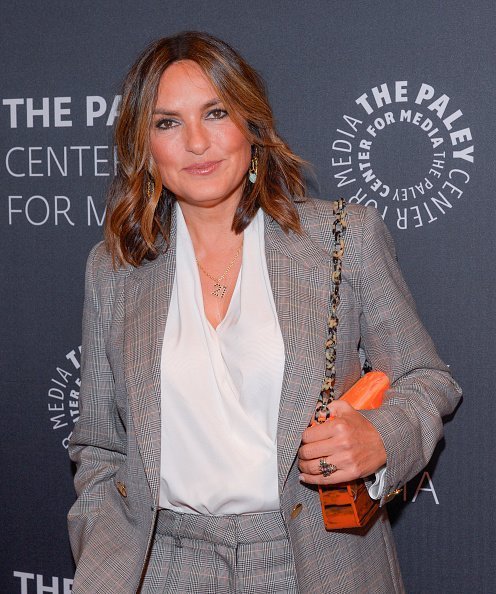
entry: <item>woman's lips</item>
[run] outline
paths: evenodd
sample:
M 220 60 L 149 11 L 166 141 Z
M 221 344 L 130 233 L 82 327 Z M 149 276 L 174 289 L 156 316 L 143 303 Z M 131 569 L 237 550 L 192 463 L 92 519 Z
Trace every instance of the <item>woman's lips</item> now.
M 222 161 L 210 161 L 208 162 L 196 163 L 184 168 L 185 171 L 191 174 L 196 175 L 208 175 L 212 173 L 217 169 L 221 162 Z

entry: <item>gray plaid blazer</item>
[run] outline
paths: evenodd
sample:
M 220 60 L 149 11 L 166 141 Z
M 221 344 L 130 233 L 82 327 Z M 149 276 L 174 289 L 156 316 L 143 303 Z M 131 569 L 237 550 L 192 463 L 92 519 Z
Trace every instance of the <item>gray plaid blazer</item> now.
M 70 541 L 77 564 L 73 594 L 121 594 L 137 592 L 150 547 L 158 504 L 160 472 L 160 370 L 161 348 L 175 271 L 175 220 L 172 221 L 170 249 L 153 261 L 136 268 L 125 267 L 115 271 L 102 243 L 94 247 L 88 259 L 83 325 L 82 378 L 79 419 L 72 435 L 69 451 L 77 466 L 75 485 L 78 497 L 69 514 Z M 385 507 L 369 531 L 325 532 L 317 490 L 299 483 L 296 456 L 303 430 L 309 425 L 324 375 L 324 347 L 330 287 L 332 210 L 329 202 L 310 199 L 298 206 L 305 234 L 284 233 L 270 217 L 265 217 L 266 259 L 285 347 L 286 360 L 278 423 L 278 473 L 280 504 L 294 556 L 299 588 L 302 594 L 403 592 L 403 585 Z M 339 396 L 359 378 L 361 369 L 359 349 L 363 349 L 372 366 L 387 373 L 392 385 L 382 408 L 364 413 L 381 434 L 387 453 L 387 468 L 381 502 L 385 503 L 392 493 L 426 465 L 442 432 L 442 416 L 453 412 L 461 392 L 437 354 L 432 342 L 418 318 L 414 304 L 397 264 L 392 240 L 376 210 L 355 205 L 347 205 L 348 229 L 340 292 L 336 392 Z

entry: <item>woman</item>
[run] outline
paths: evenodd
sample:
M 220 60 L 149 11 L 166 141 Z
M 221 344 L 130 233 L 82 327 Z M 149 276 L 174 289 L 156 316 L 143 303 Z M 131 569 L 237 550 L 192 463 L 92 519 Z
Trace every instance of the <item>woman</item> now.
M 106 242 L 93 248 L 87 266 L 79 421 L 71 439 L 70 454 L 78 467 L 75 481 L 78 498 L 69 514 L 71 543 L 77 564 L 73 593 L 178 592 L 292 592 L 402 592 L 403 587 L 385 507 L 368 531 L 326 532 L 315 484 L 332 484 L 367 476 L 368 491 L 383 503 L 426 464 L 442 432 L 441 417 L 453 411 L 460 393 L 416 315 L 414 305 L 396 263 L 390 237 L 376 211 L 355 205 L 346 207 L 347 230 L 341 282 L 335 393 L 340 395 L 360 378 L 363 351 L 374 368 L 386 372 L 393 384 L 381 409 L 360 413 L 338 400 L 329 405 L 334 421 L 309 428 L 325 370 L 324 349 L 331 288 L 332 204 L 304 198 L 301 163 L 276 133 L 263 85 L 257 74 L 226 44 L 206 34 L 190 32 L 154 42 L 139 58 L 126 78 L 116 138 L 120 164 L 107 209 Z

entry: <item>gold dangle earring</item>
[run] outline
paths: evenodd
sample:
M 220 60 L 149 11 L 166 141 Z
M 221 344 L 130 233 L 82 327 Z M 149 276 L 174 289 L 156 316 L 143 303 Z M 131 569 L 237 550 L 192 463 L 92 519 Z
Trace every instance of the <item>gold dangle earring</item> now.
M 257 149 L 255 146 L 251 161 L 249 172 L 249 181 L 253 184 L 256 182 L 258 170 L 258 160 Z
M 155 189 L 154 182 L 152 178 L 148 177 L 146 184 L 146 195 L 149 201 L 153 198 L 154 190 Z

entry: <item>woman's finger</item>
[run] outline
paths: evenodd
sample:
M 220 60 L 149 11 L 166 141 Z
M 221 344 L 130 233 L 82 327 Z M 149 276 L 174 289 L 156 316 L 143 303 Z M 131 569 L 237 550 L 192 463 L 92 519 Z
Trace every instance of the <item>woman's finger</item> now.
M 340 483 L 345 482 L 352 480 L 348 472 L 338 469 L 333 473 L 325 478 L 322 474 L 311 474 L 301 473 L 299 478 L 301 482 L 308 484 L 321 485 L 327 485 Z
M 323 469 L 323 465 L 327 464 L 336 466 L 337 469 L 341 469 L 345 468 L 346 464 L 345 456 L 337 453 L 332 453 L 328 455 L 324 455 L 312 460 L 299 460 L 298 467 L 301 473 L 309 475 L 322 475 Z

